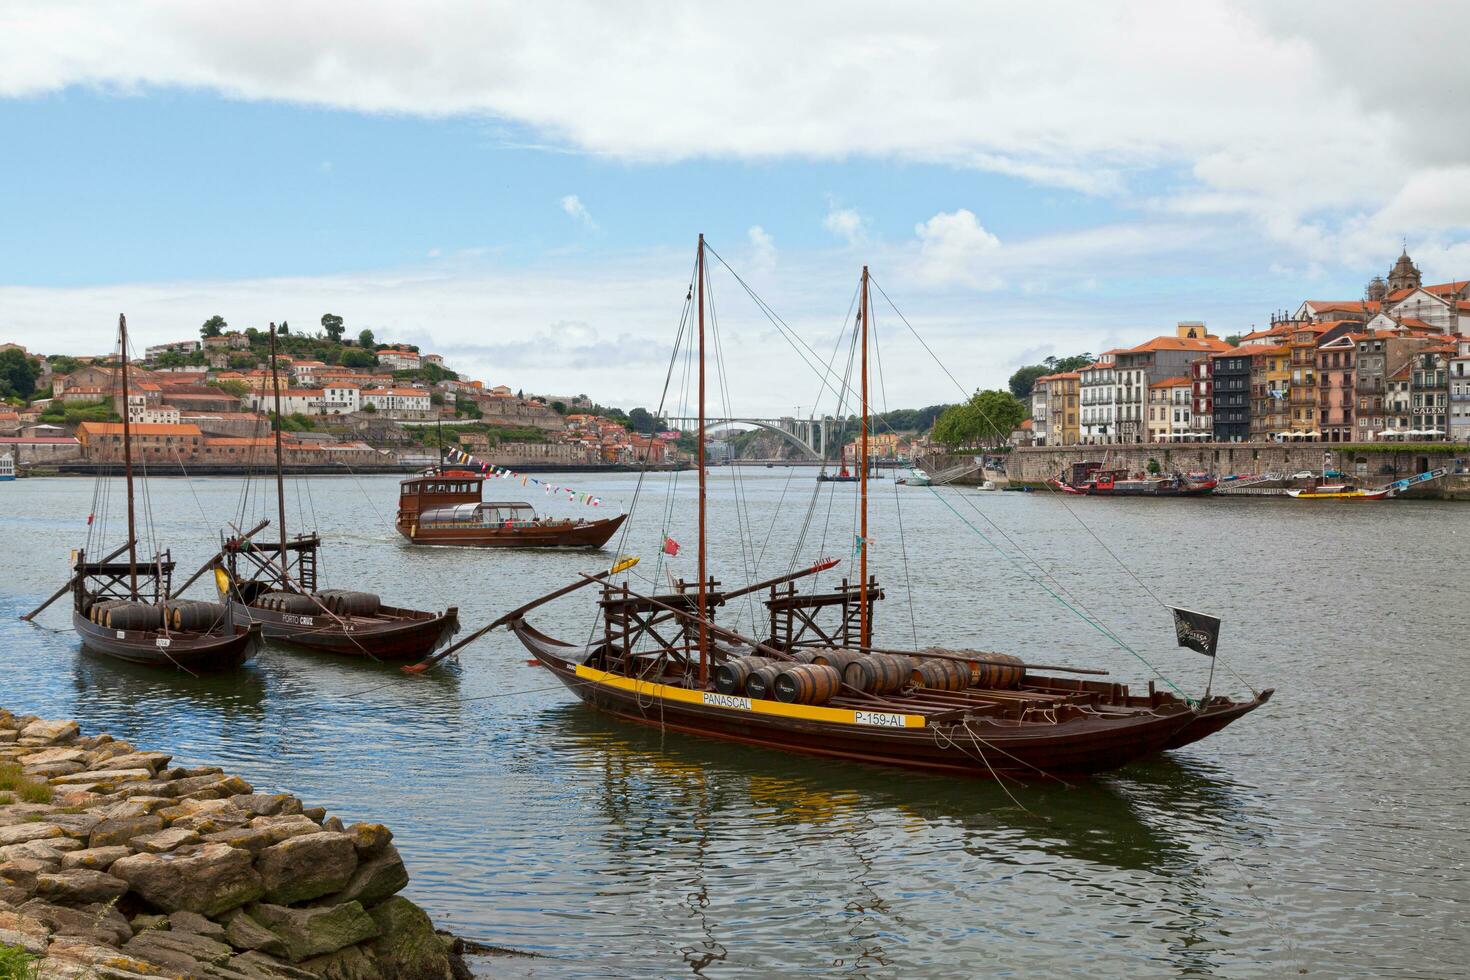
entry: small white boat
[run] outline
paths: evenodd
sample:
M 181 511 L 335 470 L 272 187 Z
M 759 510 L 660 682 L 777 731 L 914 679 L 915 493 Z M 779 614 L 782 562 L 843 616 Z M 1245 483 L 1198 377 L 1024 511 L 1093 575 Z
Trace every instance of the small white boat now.
M 927 487 L 932 485 L 932 481 L 928 474 L 916 469 L 911 469 L 905 477 L 901 478 L 897 481 L 905 485 L 914 486 Z
M 978 490 L 985 491 L 995 491 L 997 488 L 993 481 L 985 480 L 977 487 Z

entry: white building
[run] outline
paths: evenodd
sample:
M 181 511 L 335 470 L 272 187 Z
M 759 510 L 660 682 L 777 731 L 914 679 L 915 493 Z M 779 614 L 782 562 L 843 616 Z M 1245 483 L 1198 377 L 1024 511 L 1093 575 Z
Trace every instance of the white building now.
M 323 414 L 346 414 L 358 411 L 361 406 L 360 389 L 358 385 L 348 382 L 331 382 L 323 385 Z
M 149 361 L 155 360 L 159 355 L 169 352 L 191 353 L 202 349 L 202 343 L 199 339 L 178 341 L 145 347 L 145 359 Z
M 378 361 L 379 365 L 395 371 L 402 370 L 416 370 L 420 368 L 422 361 L 420 356 L 417 352 L 403 348 L 386 348 L 377 352 Z
M 370 404 L 377 412 L 392 415 L 429 414 L 432 408 L 430 392 L 426 389 L 414 388 L 389 388 L 387 389 L 367 389 L 360 392 L 361 405 L 365 408 Z
M 1048 385 L 1044 383 L 1037 383 L 1033 389 L 1031 397 L 1031 415 L 1033 422 L 1033 434 L 1034 444 L 1038 446 L 1049 445 L 1048 438 L 1050 432 L 1049 391 Z
M 301 414 L 306 415 L 317 415 L 324 414 L 324 393 L 322 389 L 295 388 L 283 387 L 280 392 L 280 410 L 283 415 Z M 275 412 L 275 391 L 252 391 L 247 396 L 249 406 L 258 411 Z
M 1115 414 L 1116 408 L 1115 398 L 1116 380 L 1114 359 L 1118 350 L 1105 351 L 1094 363 L 1079 369 L 1079 401 L 1080 405 L 1079 438 L 1082 443 L 1095 445 L 1108 444 L 1116 441 Z
M 295 383 L 306 386 L 310 386 L 316 383 L 316 371 L 326 366 L 323 362 L 310 360 L 293 361 L 290 367 L 291 374 Z

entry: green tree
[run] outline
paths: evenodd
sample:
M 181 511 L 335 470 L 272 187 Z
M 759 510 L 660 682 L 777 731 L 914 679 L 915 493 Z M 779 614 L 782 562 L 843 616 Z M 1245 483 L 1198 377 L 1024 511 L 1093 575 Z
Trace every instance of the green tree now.
M 366 349 L 370 349 L 374 347 L 375 340 L 373 331 L 369 329 L 363 329 L 358 336 L 358 345 Z
M 1008 392 L 996 390 L 977 391 L 966 403 L 949 407 L 936 420 L 933 432 L 934 439 L 947 446 L 954 447 L 965 446 L 979 448 L 1004 445 L 1011 433 L 1027 415 L 1023 402 Z
M 549 407 L 559 415 L 566 415 L 568 411 L 568 407 L 564 401 L 556 400 L 550 403 Z
M 635 432 L 646 435 L 654 433 L 659 427 L 659 420 L 644 408 L 635 406 L 627 415 L 629 425 Z
M 1061 358 L 1049 356 L 1040 363 L 1021 367 L 1009 379 L 1008 386 L 1011 393 L 1017 398 L 1024 399 L 1030 396 L 1037 379 L 1046 375 L 1073 371 L 1092 363 L 1093 358 L 1090 352 Z
M 340 343 L 345 328 L 343 318 L 338 315 L 328 313 L 322 315 L 321 320 L 322 327 L 330 339 L 335 343 Z
M 224 318 L 217 314 L 212 316 L 207 320 L 203 324 L 200 331 L 202 337 L 204 338 L 221 336 L 228 325 Z
M 1244 335 L 1240 333 L 1234 333 L 1236 334 L 1227 335 L 1224 339 L 1225 342 L 1233 347 L 1239 347 Z
M 59 375 L 64 375 L 69 374 L 76 370 L 79 365 L 75 358 L 65 355 L 52 355 L 47 360 L 53 373 Z
M 341 358 L 341 366 L 355 368 L 373 368 L 377 363 L 377 356 L 369 350 L 355 349 L 350 349 L 342 351 Z
M 18 348 L 9 348 L 0 352 L 0 397 L 14 396 L 27 399 L 35 392 L 35 383 L 40 371 L 39 365 Z

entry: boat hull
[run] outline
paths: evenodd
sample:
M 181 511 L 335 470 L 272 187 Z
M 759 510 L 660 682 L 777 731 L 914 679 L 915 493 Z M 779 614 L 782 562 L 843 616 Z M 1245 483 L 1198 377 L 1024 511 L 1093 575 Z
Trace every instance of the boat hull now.
M 229 670 L 241 666 L 252 657 L 262 637 L 262 630 L 249 624 L 232 625 L 228 631 L 206 634 L 183 632 L 116 630 L 95 624 L 79 612 L 73 611 L 74 627 L 84 648 L 92 652 L 131 663 L 198 673 Z
M 958 775 L 1017 778 L 1074 777 L 1115 769 L 1168 748 L 1197 716 L 1183 706 L 1139 713 L 1126 719 L 1079 718 L 1049 725 L 975 719 L 967 723 L 896 725 L 891 718 L 916 719 L 911 715 L 886 715 L 880 712 L 848 712 L 887 720 L 872 724 L 844 723 L 810 715 L 844 711 L 717 695 L 611 675 L 580 665 L 567 656 L 582 651 L 548 637 L 521 621 L 511 626 L 528 650 L 577 696 L 594 708 L 627 721 L 700 736 L 804 754 Z
M 490 527 L 457 528 L 452 526 L 424 527 L 400 519 L 397 523 L 398 532 L 414 544 L 492 548 L 602 548 L 626 520 L 626 514 L 612 518 L 576 524 L 549 524 L 544 526 Z
M 231 608 L 236 624 L 258 625 L 264 638 L 272 642 L 325 653 L 385 661 L 407 661 L 421 659 L 440 647 L 459 629 L 457 607 L 451 607 L 442 614 L 383 607 L 378 615 L 369 617 L 292 614 L 234 603 Z
M 1287 490 L 1287 495 L 1295 499 L 1316 500 L 1335 500 L 1368 501 L 1386 499 L 1390 497 L 1390 490 L 1385 489 L 1369 491 L 1363 490 L 1332 492 L 1317 492 L 1306 490 Z

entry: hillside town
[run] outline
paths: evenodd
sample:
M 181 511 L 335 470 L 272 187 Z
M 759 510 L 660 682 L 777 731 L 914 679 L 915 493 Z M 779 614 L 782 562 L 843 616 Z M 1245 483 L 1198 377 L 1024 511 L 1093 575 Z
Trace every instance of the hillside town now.
M 402 344 L 374 344 L 366 330 L 357 342 L 282 336 L 286 350 L 325 350 L 327 359 L 278 353 L 273 374 L 264 331 L 221 330 L 211 320 L 200 338 L 147 346 L 141 359 L 130 360 L 126 393 L 115 354 L 81 357 L 36 355 L 15 344 L 0 344 L 0 355 L 25 362 L 34 376 L 27 397 L 0 402 L 0 450 L 21 467 L 110 464 L 122 460 L 123 412 L 130 425 L 134 458 L 158 466 L 211 469 L 261 466 L 274 451 L 272 424 L 278 400 L 284 462 L 296 468 L 402 468 L 426 464 L 437 457 L 441 442 L 499 465 L 554 468 L 672 463 L 676 458 L 677 431 L 634 431 L 621 411 L 596 409 L 585 396 L 534 396 L 457 374 L 445 367 L 443 356 Z M 322 320 L 340 335 L 340 322 L 329 315 Z
M 1470 280 L 1423 285 L 1421 272 L 1404 250 L 1385 277 L 1374 277 L 1358 300 L 1305 300 L 1293 311 L 1273 315 L 1268 327 L 1226 339 L 1210 334 L 1202 322 L 1179 322 L 1173 335 L 1157 336 L 1133 347 L 1109 349 L 1081 368 L 1038 377 L 1030 395 L 1030 416 L 1011 438 L 1015 445 L 1055 446 L 1187 442 L 1310 442 L 1343 443 L 1470 441 Z

